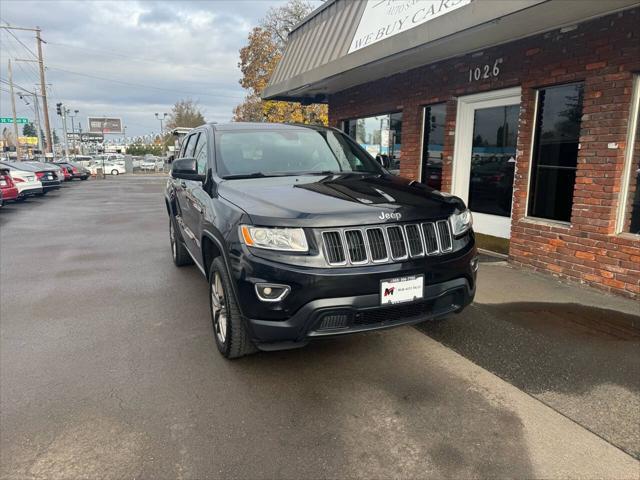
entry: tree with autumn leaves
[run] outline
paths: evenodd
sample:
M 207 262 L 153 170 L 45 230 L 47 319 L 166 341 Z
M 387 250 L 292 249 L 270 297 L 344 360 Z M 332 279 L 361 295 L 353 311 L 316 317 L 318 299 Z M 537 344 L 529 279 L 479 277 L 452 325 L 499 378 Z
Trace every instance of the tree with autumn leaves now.
M 312 6 L 305 0 L 290 0 L 284 6 L 270 8 L 258 27 L 253 28 L 248 37 L 248 44 L 240 50 L 240 61 L 238 65 L 242 73 L 240 83 L 248 92 L 243 103 L 234 108 L 234 121 L 295 122 L 299 123 L 328 124 L 327 105 L 315 104 L 304 106 L 299 103 L 268 100 L 263 100 L 261 96 L 284 52 L 288 33 L 311 12 Z

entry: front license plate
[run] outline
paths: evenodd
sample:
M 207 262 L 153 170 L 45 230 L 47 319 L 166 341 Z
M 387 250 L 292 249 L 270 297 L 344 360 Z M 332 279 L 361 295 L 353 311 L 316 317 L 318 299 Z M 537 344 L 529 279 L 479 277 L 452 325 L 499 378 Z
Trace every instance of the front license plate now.
M 380 295 L 381 301 L 381 305 L 403 303 L 418 300 L 423 298 L 424 280 L 424 275 L 411 276 L 385 280 L 381 281 L 381 290 Z

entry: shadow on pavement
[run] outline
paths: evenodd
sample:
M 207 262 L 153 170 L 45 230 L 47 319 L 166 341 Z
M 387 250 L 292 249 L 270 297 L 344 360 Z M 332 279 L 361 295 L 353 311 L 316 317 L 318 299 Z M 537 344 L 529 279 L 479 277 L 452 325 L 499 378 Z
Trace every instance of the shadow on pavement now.
M 640 404 L 640 317 L 612 310 L 570 303 L 514 302 L 499 304 L 473 304 L 461 314 L 439 322 L 429 322 L 416 326 L 421 331 L 521 389 L 531 394 L 635 456 L 640 458 L 640 428 L 637 421 L 637 414 Z

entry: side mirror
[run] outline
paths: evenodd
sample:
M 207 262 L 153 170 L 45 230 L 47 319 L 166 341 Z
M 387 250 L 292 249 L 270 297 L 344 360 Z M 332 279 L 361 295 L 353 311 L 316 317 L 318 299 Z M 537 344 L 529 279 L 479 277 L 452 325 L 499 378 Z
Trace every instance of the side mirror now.
M 197 163 L 196 159 L 192 158 L 183 158 L 181 159 L 175 160 L 172 164 L 171 176 L 174 178 L 197 181 L 205 181 L 205 175 L 198 174 L 197 169 Z

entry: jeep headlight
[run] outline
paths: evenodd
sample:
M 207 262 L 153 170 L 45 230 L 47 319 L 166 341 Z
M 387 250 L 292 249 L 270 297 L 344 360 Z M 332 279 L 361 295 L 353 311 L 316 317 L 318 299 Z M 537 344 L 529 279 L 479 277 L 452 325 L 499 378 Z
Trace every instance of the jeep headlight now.
M 457 237 L 465 233 L 472 227 L 473 223 L 473 218 L 470 210 L 468 209 L 451 216 L 450 219 L 453 235 Z
M 305 234 L 302 228 L 273 228 L 250 226 L 243 225 L 241 228 L 241 236 L 245 244 L 252 247 L 273 250 L 299 252 L 308 252 L 308 246 Z

